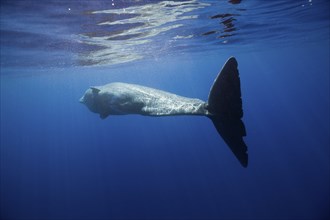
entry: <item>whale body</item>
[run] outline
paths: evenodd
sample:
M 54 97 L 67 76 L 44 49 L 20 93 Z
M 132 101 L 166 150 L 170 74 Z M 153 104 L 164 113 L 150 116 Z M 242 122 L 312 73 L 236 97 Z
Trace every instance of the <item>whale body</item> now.
M 183 97 L 175 94 L 160 90 L 139 85 L 117 82 L 111 83 L 101 86 L 93 86 L 88 89 L 80 100 L 80 102 L 86 105 L 90 111 L 99 114 L 102 120 L 110 115 L 118 115 L 137 114 L 147 116 L 164 116 L 187 115 L 194 115 L 205 116 L 211 119 L 218 132 L 244 167 L 247 167 L 248 161 L 247 147 L 243 140 L 243 136 L 246 136 L 245 126 L 242 120 L 243 115 L 239 73 L 237 68 L 238 64 L 235 58 L 232 57 L 227 60 L 222 69 L 216 78 L 211 88 L 207 102 L 194 98 Z
M 115 115 L 136 114 L 154 116 L 187 115 L 206 115 L 205 102 L 201 100 L 197 99 L 188 98 L 160 90 L 133 84 L 114 82 L 116 83 L 111 83 L 101 86 L 92 87 L 86 91 L 84 95 L 80 100 L 80 102 L 84 103 L 92 112 L 99 113 L 101 118 L 105 118 L 110 115 Z

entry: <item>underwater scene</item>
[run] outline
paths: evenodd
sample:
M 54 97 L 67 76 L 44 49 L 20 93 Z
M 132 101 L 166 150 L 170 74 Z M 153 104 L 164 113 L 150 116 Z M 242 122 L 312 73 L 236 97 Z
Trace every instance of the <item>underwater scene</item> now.
M 2 0 L 1 5 L 0 98 L 0 215 L 2 220 L 257 220 L 330 220 L 330 105 L 330 64 L 330 2 L 326 0 L 254 0 L 171 0 L 167 1 L 153 0 Z

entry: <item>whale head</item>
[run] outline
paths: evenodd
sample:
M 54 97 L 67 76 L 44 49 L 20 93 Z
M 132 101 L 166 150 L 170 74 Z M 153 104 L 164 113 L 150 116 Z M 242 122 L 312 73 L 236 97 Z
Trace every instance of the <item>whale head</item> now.
M 86 90 L 85 94 L 79 99 L 79 102 L 87 106 L 89 110 L 95 113 L 99 113 L 100 111 L 98 102 L 99 92 L 102 91 L 98 88 L 94 87 L 90 87 L 90 88 Z

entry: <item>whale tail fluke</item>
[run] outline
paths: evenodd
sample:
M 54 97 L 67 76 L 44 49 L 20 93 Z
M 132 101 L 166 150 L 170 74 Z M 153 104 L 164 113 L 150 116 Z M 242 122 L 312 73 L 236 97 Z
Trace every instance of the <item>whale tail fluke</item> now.
M 212 121 L 218 132 L 223 139 L 240 162 L 244 168 L 248 166 L 248 158 L 247 147 L 243 140 L 243 136 L 246 136 L 245 126 L 242 120 L 243 114 L 241 93 L 239 73 L 237 68 L 238 64 L 235 58 L 231 57 L 226 62 L 214 82 L 209 94 L 207 109 L 210 114 L 208 116 Z

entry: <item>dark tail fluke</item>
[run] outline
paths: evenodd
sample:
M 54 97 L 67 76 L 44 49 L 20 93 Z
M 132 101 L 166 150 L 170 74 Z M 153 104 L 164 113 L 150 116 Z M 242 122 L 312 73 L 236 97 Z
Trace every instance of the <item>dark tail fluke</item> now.
M 243 136 L 246 136 L 245 126 L 242 120 L 243 115 L 241 94 L 239 73 L 237 68 L 238 64 L 235 58 L 231 56 L 224 65 L 221 71 L 215 80 L 210 92 L 208 99 L 208 106 L 207 108 L 210 114 L 209 118 L 211 119 L 220 135 L 243 166 L 247 168 L 248 160 L 247 147 L 243 140 Z

